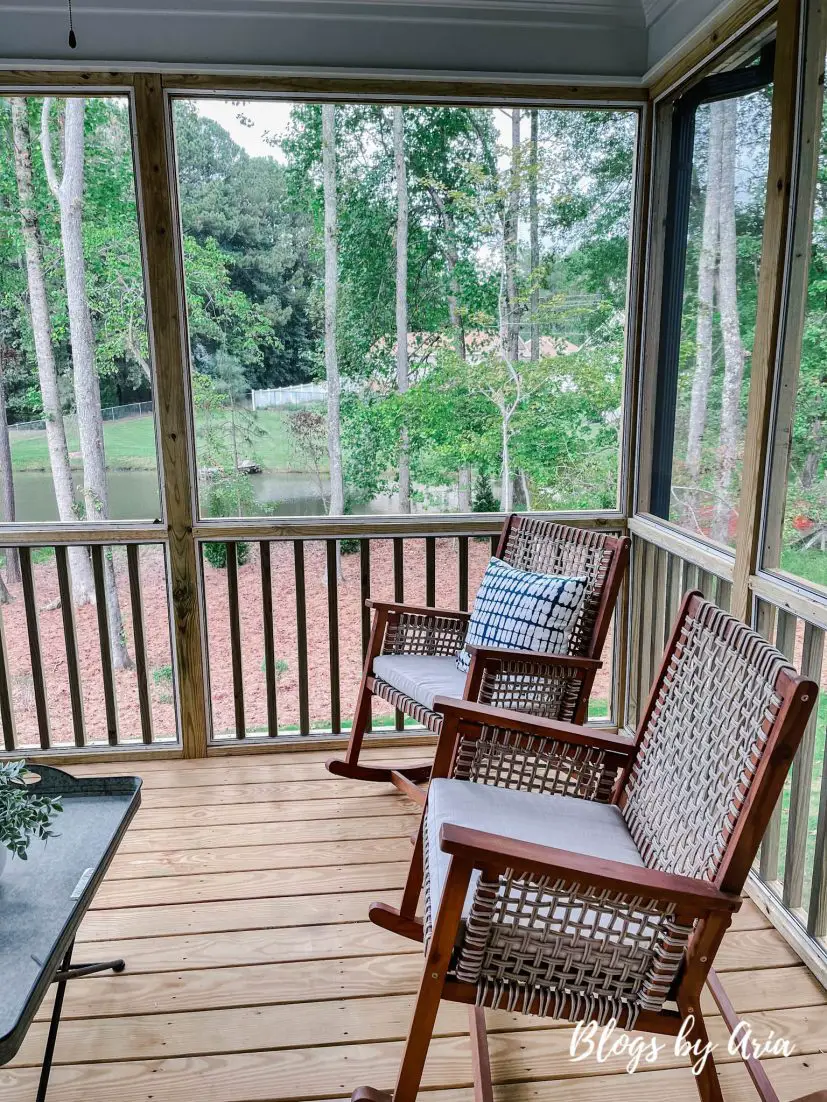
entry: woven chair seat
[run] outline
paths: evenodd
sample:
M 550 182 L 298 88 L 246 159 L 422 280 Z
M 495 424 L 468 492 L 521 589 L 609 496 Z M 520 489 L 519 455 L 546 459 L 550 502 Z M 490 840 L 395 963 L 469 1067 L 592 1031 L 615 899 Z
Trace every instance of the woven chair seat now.
M 447 876 L 451 856 L 440 849 L 439 838 L 442 825 L 448 823 L 472 829 L 493 832 L 514 840 L 534 843 L 641 867 L 643 862 L 619 809 L 613 805 L 565 796 L 526 792 L 453 779 L 436 779 L 431 782 L 426 813 L 425 881 L 427 924 L 430 929 L 429 917 L 435 917 Z M 566 934 L 574 937 L 592 935 L 600 940 L 613 940 L 613 931 L 593 912 L 572 916 L 570 924 L 564 923 Z M 464 920 L 470 912 L 479 877 L 477 871 L 472 878 L 463 910 Z M 463 922 L 459 940 L 466 935 Z
M 466 674 L 458 670 L 455 658 L 437 655 L 385 654 L 375 658 L 373 668 L 375 676 L 405 696 L 409 697 L 427 710 L 432 711 L 434 699 L 439 695 L 462 700 L 466 681 Z

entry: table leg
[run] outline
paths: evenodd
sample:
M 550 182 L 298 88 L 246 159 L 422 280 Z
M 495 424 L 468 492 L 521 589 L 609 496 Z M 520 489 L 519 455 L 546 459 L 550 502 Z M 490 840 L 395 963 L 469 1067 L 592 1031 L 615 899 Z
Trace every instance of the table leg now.
M 65 993 L 66 984 L 70 980 L 107 970 L 122 972 L 126 965 L 122 959 L 98 963 L 72 965 L 74 939 L 70 944 L 63 959 L 61 966 L 54 978 L 57 987 L 37 1093 L 36 1102 L 45 1102 Z

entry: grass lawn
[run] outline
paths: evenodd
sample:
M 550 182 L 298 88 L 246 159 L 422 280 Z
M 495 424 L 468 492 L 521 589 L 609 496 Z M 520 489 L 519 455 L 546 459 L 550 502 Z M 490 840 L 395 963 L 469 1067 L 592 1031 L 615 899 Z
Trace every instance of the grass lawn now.
M 817 549 L 810 550 L 786 550 L 782 552 L 781 565 L 783 570 L 800 578 L 822 586 L 827 587 L 827 554 Z
M 157 464 L 153 416 L 148 414 L 103 424 L 108 469 L 129 470 L 154 470 Z M 248 448 L 240 447 L 240 458 L 253 458 L 265 469 L 273 471 L 296 470 L 296 461 L 291 449 L 284 410 L 267 410 L 254 413 L 255 424 L 260 432 Z M 16 432 L 10 431 L 13 467 L 19 471 L 49 471 L 49 461 L 45 431 L 35 432 Z M 71 420 L 67 420 L 67 439 L 73 467 L 80 468 L 79 442 L 76 427 Z

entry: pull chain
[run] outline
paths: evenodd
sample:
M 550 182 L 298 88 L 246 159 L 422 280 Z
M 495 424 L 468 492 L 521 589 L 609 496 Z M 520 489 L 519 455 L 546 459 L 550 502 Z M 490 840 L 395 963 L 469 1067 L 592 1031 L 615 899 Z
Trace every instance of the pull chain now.
M 68 0 L 69 27 L 68 44 L 71 49 L 76 49 L 77 43 L 75 33 L 73 26 L 72 5 L 72 0 Z

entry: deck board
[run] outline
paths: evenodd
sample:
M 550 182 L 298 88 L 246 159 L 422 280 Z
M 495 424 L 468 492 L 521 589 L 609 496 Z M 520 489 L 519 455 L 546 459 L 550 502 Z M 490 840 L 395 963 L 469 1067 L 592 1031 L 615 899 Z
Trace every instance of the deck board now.
M 342 1100 L 361 1082 L 388 1087 L 396 1069 L 421 968 L 421 948 L 370 925 L 365 912 L 373 897 L 396 901 L 404 879 L 415 817 L 409 804 L 386 786 L 333 781 L 322 769 L 323 753 L 211 759 L 206 762 L 133 762 L 124 771 L 144 776 L 145 801 L 79 934 L 78 958 L 124 954 L 129 968 L 122 976 L 101 975 L 69 985 L 50 1094 L 65 1102 L 289 1102 Z M 827 1082 L 827 995 L 755 905 L 747 902 L 724 939 L 716 964 L 738 1012 L 747 1015 L 759 1035 L 772 1029 L 796 1042 L 795 1056 L 765 1063 L 783 1102 Z M 693 1076 L 668 1043 L 657 1064 L 629 1077 L 621 1060 L 570 1062 L 570 1025 L 488 1012 L 495 1102 L 696 1102 Z M 430 1102 L 471 1102 L 471 1061 L 465 1007 L 442 1004 L 423 1086 Z M 15 1062 L 0 1070 L 0 1102 L 33 1098 L 52 997 L 48 996 Z M 702 1001 L 712 1038 L 723 1046 L 718 1056 L 726 1102 L 754 1102 L 756 1095 L 740 1063 L 725 1052 L 726 1034 L 708 992 Z M 107 770 L 97 763 L 75 770 L 102 775 Z M 369 750 L 372 761 L 387 760 L 388 750 Z

